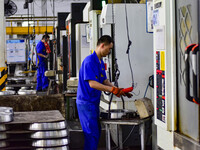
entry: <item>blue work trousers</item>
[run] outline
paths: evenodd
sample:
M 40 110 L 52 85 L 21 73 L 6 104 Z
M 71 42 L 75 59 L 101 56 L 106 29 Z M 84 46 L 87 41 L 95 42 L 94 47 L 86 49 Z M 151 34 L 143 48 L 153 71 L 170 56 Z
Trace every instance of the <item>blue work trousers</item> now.
M 98 106 L 94 104 L 77 104 L 77 107 L 80 121 L 84 134 L 85 141 L 84 144 L 84 150 L 97 150 L 100 137 L 101 133 L 101 126 L 99 120 L 99 106 Z
M 46 64 L 44 63 L 40 65 L 39 66 L 37 70 L 37 85 L 36 90 L 38 91 L 43 90 L 48 88 L 48 83 L 49 85 L 48 78 L 44 75 L 46 70 L 47 70 L 46 65 Z

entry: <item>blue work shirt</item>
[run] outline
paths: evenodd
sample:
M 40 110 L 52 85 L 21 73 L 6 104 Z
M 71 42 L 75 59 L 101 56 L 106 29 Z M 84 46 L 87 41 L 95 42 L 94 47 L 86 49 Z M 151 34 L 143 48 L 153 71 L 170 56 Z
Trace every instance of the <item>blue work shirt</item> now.
M 44 55 L 47 55 L 46 50 L 46 48 L 43 42 L 41 41 L 39 41 L 36 47 L 37 53 L 40 53 Z M 45 61 L 45 58 L 38 55 L 39 56 L 37 56 L 39 60 L 39 65 Z M 37 59 L 36 60 L 38 61 Z M 37 62 L 36 63 L 37 65 Z
M 79 78 L 77 94 L 77 99 L 76 103 L 79 104 L 86 104 L 90 103 L 92 104 L 99 105 L 100 101 L 101 91 L 90 87 L 88 80 L 93 80 L 98 82 L 102 84 L 104 80 L 108 79 L 107 78 L 106 76 L 104 63 L 102 59 L 101 60 L 101 64 L 96 54 L 96 52 L 94 52 L 94 53 L 86 57 L 82 63 L 79 73 Z

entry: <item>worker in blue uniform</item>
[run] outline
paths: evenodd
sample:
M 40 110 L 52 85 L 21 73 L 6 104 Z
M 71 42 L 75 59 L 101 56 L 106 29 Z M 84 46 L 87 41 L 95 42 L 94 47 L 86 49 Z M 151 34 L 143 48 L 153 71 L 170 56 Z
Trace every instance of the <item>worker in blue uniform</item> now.
M 47 77 L 45 76 L 45 72 L 47 69 L 47 60 L 48 56 L 46 51 L 45 42 L 48 42 L 49 40 L 49 35 L 45 34 L 44 36 L 43 34 L 42 40 L 38 42 L 37 47 L 36 45 L 37 55 L 37 61 L 36 63 L 38 64 L 37 75 L 37 85 L 36 90 L 39 91 L 43 91 L 47 90 L 49 82 Z
M 99 108 L 101 92 L 102 91 L 112 92 L 114 94 L 119 97 L 122 95 L 126 96 L 125 95 L 121 88 L 116 87 L 108 80 L 106 76 L 104 63 L 102 59 L 104 57 L 108 55 L 113 47 L 114 42 L 112 38 L 108 35 L 104 35 L 98 40 L 96 50 L 90 55 L 86 57 L 82 63 L 79 73 L 79 78 L 77 94 L 77 98 L 76 102 L 80 121 L 84 133 L 85 141 L 84 146 L 84 150 L 97 150 L 98 144 L 100 137 L 101 132 L 101 128 L 99 120 Z

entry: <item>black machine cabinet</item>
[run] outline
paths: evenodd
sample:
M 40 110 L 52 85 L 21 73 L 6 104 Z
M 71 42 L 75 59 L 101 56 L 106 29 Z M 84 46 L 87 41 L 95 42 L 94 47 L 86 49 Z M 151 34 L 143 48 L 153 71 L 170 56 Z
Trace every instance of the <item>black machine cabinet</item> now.
M 63 65 L 62 63 L 63 67 L 63 91 L 64 91 L 68 90 L 66 89 L 68 76 L 67 73 L 68 75 L 68 47 L 67 49 L 68 45 L 68 42 L 67 44 L 68 37 L 67 36 L 63 36 L 62 40 L 63 39 L 62 43 L 63 41 L 63 50 L 62 55 L 63 53 L 62 57 L 62 61 Z
M 76 47 L 75 26 L 78 23 L 82 23 L 83 21 L 83 10 L 85 7 L 86 3 L 71 3 L 71 43 L 72 59 L 72 76 L 75 77 L 76 75 Z
M 61 44 L 60 35 L 60 31 L 62 30 L 66 30 L 66 28 L 65 21 L 69 13 L 67 12 L 59 12 L 57 16 L 58 16 L 58 20 L 57 35 L 57 55 L 60 55 L 60 51 L 61 53 L 60 48 L 60 42 Z

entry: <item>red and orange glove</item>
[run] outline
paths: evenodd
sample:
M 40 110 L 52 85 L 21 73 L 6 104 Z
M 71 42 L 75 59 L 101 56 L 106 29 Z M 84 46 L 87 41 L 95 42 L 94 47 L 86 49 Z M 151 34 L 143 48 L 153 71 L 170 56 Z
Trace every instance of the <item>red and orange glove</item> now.
M 123 96 L 121 95 L 125 95 L 125 94 L 122 90 L 122 89 L 116 87 L 112 87 L 111 92 L 112 93 L 118 97 Z

